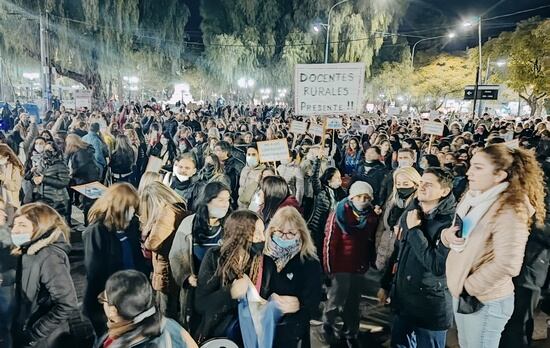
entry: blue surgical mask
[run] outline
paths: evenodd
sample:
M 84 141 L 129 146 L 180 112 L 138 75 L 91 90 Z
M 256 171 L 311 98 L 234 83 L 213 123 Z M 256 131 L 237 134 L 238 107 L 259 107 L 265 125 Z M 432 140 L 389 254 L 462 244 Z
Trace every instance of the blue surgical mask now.
M 14 245 L 19 247 L 31 241 L 32 234 L 30 233 L 24 233 L 22 234 L 12 234 L 11 237 L 12 242 Z
M 288 249 L 293 247 L 297 244 L 298 240 L 296 239 L 289 239 L 291 240 L 283 239 L 281 238 L 276 236 L 272 236 L 272 239 L 275 244 L 284 249 Z

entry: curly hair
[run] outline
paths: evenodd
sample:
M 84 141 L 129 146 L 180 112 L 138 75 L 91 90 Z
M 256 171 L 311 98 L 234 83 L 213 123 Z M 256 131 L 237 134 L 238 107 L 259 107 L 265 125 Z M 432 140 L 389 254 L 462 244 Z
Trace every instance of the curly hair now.
M 243 277 L 247 270 L 250 269 L 249 277 L 254 284 L 259 275 L 260 265 L 262 255 L 251 258 L 248 250 L 251 245 L 257 222 L 261 218 L 255 213 L 248 210 L 238 210 L 230 215 L 224 223 L 224 240 L 220 250 L 220 256 L 217 271 L 217 275 L 221 277 L 223 286 L 231 284 L 233 280 Z
M 533 152 L 522 149 L 512 149 L 503 144 L 493 144 L 479 151 L 486 155 L 495 167 L 495 171 L 501 170 L 507 173 L 507 179 L 509 186 L 503 194 L 503 201 L 512 206 L 514 210 L 526 217 L 529 215 L 525 203 L 526 196 L 535 210 L 535 218 L 537 225 L 543 225 L 546 214 L 545 201 L 544 203 L 545 192 L 544 174 Z

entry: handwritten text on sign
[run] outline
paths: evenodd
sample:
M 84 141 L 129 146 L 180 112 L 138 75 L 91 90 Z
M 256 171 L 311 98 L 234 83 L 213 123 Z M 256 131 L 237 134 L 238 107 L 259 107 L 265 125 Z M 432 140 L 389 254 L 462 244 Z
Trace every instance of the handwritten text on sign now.
M 307 123 L 305 122 L 293 120 L 291 123 L 290 130 L 291 133 L 298 134 L 302 134 L 306 133 L 307 129 Z
M 328 118 L 327 121 L 327 126 L 326 128 L 330 130 L 333 129 L 339 129 L 343 128 L 343 124 L 341 119 L 339 118 Z
M 286 139 L 279 139 L 277 140 L 265 141 L 257 143 L 260 160 L 261 163 L 281 161 L 284 160 L 289 160 L 289 153 L 288 144 Z
M 309 125 L 308 133 L 314 136 L 322 136 L 323 134 L 323 125 L 313 123 Z
M 358 114 L 361 108 L 364 83 L 365 65 L 361 63 L 343 63 L 339 64 L 297 64 L 295 68 L 295 107 L 297 115 L 331 115 Z
M 429 121 L 425 121 L 422 125 L 422 133 L 424 134 L 435 135 L 439 136 L 443 135 L 444 126 L 442 123 L 438 122 Z

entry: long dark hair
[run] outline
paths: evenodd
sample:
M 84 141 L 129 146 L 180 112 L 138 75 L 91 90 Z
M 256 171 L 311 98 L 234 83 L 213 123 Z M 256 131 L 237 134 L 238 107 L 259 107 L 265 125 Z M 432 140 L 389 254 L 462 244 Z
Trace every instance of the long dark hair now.
M 268 223 L 271 218 L 275 213 L 281 204 L 289 195 L 289 190 L 288 185 L 284 178 L 280 176 L 268 176 L 263 179 L 260 184 L 260 188 L 264 194 L 264 205 L 261 214 L 265 222 Z
M 196 205 L 196 210 L 195 217 L 193 223 L 193 236 L 195 237 L 203 235 L 208 235 L 209 229 L 209 220 L 208 203 L 217 197 L 221 192 L 226 191 L 231 193 L 230 189 L 222 183 L 218 182 L 211 182 L 206 185 L 203 190 L 200 199 Z M 220 224 L 223 225 L 225 218 L 220 219 Z M 231 205 L 228 211 L 226 217 L 231 213 Z

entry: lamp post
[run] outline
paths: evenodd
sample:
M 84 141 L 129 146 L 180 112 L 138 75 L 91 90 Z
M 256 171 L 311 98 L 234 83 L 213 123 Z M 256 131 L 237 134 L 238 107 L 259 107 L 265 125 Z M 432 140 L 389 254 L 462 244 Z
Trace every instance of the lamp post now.
M 472 118 L 474 118 L 476 109 L 477 101 L 477 96 L 480 82 L 481 78 L 482 56 L 482 52 L 481 25 L 482 20 L 481 16 L 474 18 L 477 20 L 478 28 L 478 42 L 479 52 L 478 65 L 476 71 L 476 80 L 474 94 L 474 100 L 473 105 Z M 463 23 L 463 27 L 471 27 L 475 23 L 468 21 Z M 480 115 L 481 110 L 478 111 L 478 118 Z
M 350 0 L 342 0 L 333 5 L 329 10 L 328 13 L 327 23 L 322 23 L 316 24 L 313 28 L 315 32 L 320 32 L 320 26 L 325 28 L 326 32 L 325 50 L 324 63 L 327 64 L 328 62 L 329 43 L 330 37 L 330 21 L 332 12 L 334 8 L 340 5 L 349 1 Z
M 430 37 L 418 40 L 413 46 L 412 50 L 411 59 L 411 68 L 414 69 L 414 59 L 416 50 L 416 46 L 420 43 L 425 41 L 437 39 L 445 37 L 447 37 L 451 39 L 455 37 L 457 35 L 453 32 L 451 32 L 446 35 L 442 35 L 438 36 Z

